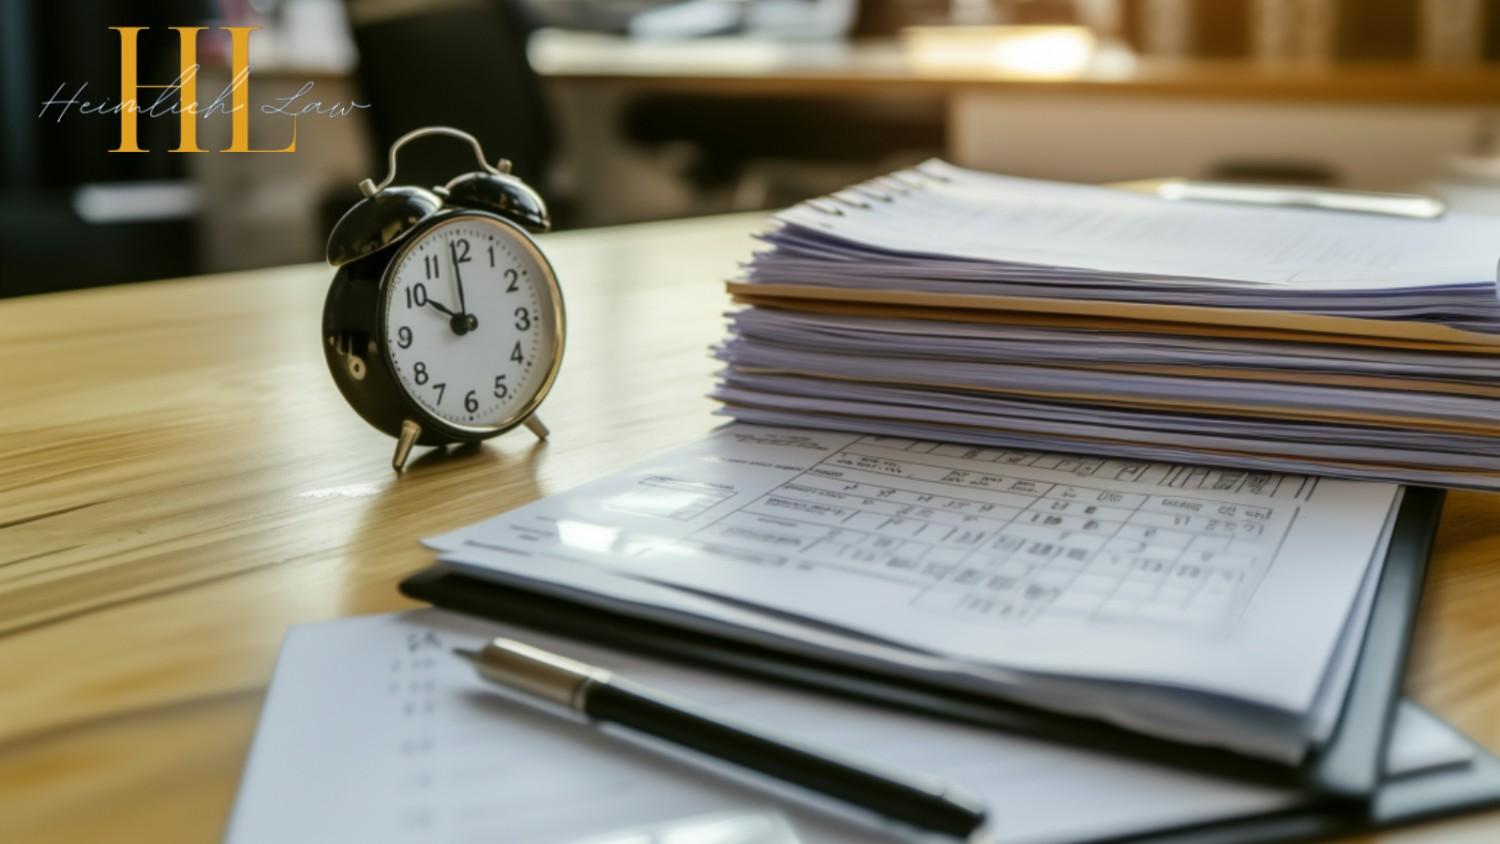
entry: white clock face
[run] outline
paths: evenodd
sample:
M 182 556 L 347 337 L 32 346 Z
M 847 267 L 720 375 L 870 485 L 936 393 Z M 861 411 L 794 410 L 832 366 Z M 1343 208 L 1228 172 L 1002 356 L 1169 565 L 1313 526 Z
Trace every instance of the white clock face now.
M 433 415 L 460 429 L 492 429 L 514 421 L 549 383 L 559 345 L 560 304 L 549 268 L 534 247 L 510 226 L 486 217 L 462 214 L 426 230 L 407 246 L 394 268 L 386 299 L 386 335 L 391 364 L 401 385 L 414 400 Z

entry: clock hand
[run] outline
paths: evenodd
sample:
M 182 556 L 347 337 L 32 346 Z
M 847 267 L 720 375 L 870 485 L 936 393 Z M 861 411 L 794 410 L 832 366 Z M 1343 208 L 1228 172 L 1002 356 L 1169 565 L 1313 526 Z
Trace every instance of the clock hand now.
M 460 262 L 457 255 L 456 245 L 457 241 L 450 241 L 450 257 L 452 261 L 459 300 L 459 314 L 467 314 L 467 312 L 464 289 L 461 275 Z

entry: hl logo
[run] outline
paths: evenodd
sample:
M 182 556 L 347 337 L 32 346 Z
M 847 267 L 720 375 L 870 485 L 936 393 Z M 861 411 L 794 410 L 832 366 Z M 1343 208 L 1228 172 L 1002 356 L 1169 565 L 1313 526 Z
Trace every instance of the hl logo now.
M 119 33 L 121 48 L 121 100 L 118 108 L 121 124 L 120 142 L 114 153 L 146 153 L 138 144 L 137 125 L 140 112 L 156 115 L 160 104 L 175 90 L 179 102 L 169 111 L 180 116 L 180 141 L 172 153 L 203 153 L 197 142 L 198 119 L 225 112 L 231 116 L 231 144 L 223 152 L 240 153 L 262 152 L 291 153 L 296 151 L 296 115 L 292 114 L 291 142 L 281 149 L 251 149 L 250 144 L 249 105 L 249 36 L 260 27 L 246 26 L 226 26 L 221 28 L 230 33 L 233 81 L 206 109 L 199 109 L 197 86 L 197 34 L 209 27 L 169 27 L 178 33 L 181 74 L 171 83 L 163 85 L 143 84 L 138 81 L 138 36 L 147 27 L 109 27 Z M 163 90 L 161 97 L 149 108 L 140 108 L 138 96 L 141 88 Z

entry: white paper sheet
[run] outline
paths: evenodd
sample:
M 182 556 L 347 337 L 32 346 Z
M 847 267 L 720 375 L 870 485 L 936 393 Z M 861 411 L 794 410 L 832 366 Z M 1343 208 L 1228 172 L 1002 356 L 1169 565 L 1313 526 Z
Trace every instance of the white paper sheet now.
M 583 554 L 630 574 L 814 619 L 934 653 L 1038 672 L 1166 683 L 1245 698 L 1297 712 L 1307 711 L 1392 507 L 1398 487 L 1293 476 L 977 448 L 818 431 L 731 426 L 696 444 L 433 541 L 440 550 L 472 546 Z
M 492 635 L 508 635 L 605 667 L 751 724 L 772 725 L 788 738 L 897 768 L 925 772 L 969 788 L 991 804 L 997 840 L 1018 844 L 1076 841 L 1266 812 L 1298 803 L 1298 795 L 1038 743 L 1014 736 L 736 680 L 434 611 L 374 616 L 293 628 L 277 665 L 225 838 L 226 844 L 361 842 L 368 844 L 559 844 L 704 813 L 770 807 L 782 810 L 808 844 L 898 840 L 754 789 L 502 697 L 475 677 L 470 666 L 448 653 L 451 646 L 473 647 Z M 1392 773 L 1410 773 L 1472 760 L 1473 747 L 1441 722 L 1409 703 L 1401 710 L 1388 760 Z
M 1500 491 L 1500 474 L 1389 463 L 1370 464 L 1339 461 L 1326 457 L 1301 457 L 1280 453 L 1280 442 L 1246 437 L 1237 451 L 1226 453 L 1185 447 L 1189 437 L 1163 444 L 1114 439 L 1121 432 L 1104 424 L 1094 426 L 1095 439 L 1035 431 L 1048 426 L 992 428 L 976 428 L 934 423 L 933 419 L 912 422 L 880 415 L 854 416 L 801 409 L 787 410 L 738 404 L 717 414 L 751 425 L 824 428 L 883 436 L 946 440 L 975 446 L 1025 451 L 1043 449 L 1148 461 L 1181 461 L 1245 471 L 1276 472 L 1311 472 L 1329 477 L 1445 487 L 1466 487 Z M 1412 459 L 1420 460 L 1427 452 L 1412 452 Z M 1173 424 L 1187 428 L 1188 419 Z M 1399 433 L 1386 429 L 1387 436 L 1396 437 Z
M 1057 364 L 1086 363 L 1201 365 L 1276 370 L 1426 377 L 1486 384 L 1500 383 L 1500 363 L 1488 357 L 1467 354 L 1320 343 L 1208 337 L 976 323 L 972 324 L 905 318 L 853 317 L 745 307 L 726 314 L 734 334 L 787 345 L 860 355 L 918 355 L 928 358 L 954 358 Z
M 1271 284 L 1298 291 L 1405 289 L 1494 282 L 1497 275 L 1495 239 L 1500 223 L 1489 217 L 1453 214 L 1437 221 L 1417 221 L 1339 212 L 1173 202 L 1120 190 L 1000 176 L 931 161 L 904 175 L 919 188 L 886 203 L 850 192 L 793 207 L 778 218 L 879 250 L 983 261 L 1005 262 L 1143 277 L 1164 285 L 1174 278 L 1199 287 L 1208 279 L 1228 284 Z
M 1064 402 L 1079 394 L 1100 397 L 1099 402 L 1185 400 L 1275 414 L 1284 409 L 1317 411 L 1329 414 L 1362 414 L 1409 420 L 1408 426 L 1417 431 L 1411 439 L 1420 442 L 1423 427 L 1434 428 L 1448 421 L 1485 426 L 1493 421 L 1497 402 L 1486 395 L 1394 389 L 1375 390 L 1359 385 L 1340 387 L 1306 383 L 1210 377 L 1206 374 L 1174 375 L 1069 368 L 988 361 L 905 356 L 895 347 L 884 357 L 871 357 L 733 340 L 718 355 L 739 369 L 797 373 L 848 381 L 882 381 L 960 390 L 1001 390 L 1055 397 Z M 1403 453 L 1398 450 L 1385 459 L 1398 463 Z
M 1254 430 L 1256 426 L 1189 417 L 1151 425 L 1153 414 L 1117 415 L 1123 425 L 1098 417 L 1103 414 L 1025 401 L 1010 402 L 979 400 L 959 392 L 928 392 L 899 388 L 858 386 L 801 377 L 765 373 L 727 375 L 710 396 L 728 404 L 736 418 L 749 409 L 827 417 L 862 417 L 867 421 L 890 421 L 894 437 L 903 423 L 950 425 L 957 430 L 981 428 L 998 434 L 1021 431 L 1034 434 L 1109 440 L 1127 436 L 1137 444 L 1171 448 L 1199 448 L 1247 456 L 1246 462 L 1255 461 L 1262 449 L 1232 429 Z M 1343 461 L 1347 464 L 1369 465 L 1392 456 L 1390 448 L 1377 445 L 1344 445 L 1319 442 L 1320 430 L 1303 425 L 1306 437 L 1274 443 L 1281 459 L 1309 461 Z M 1405 449 L 1401 457 L 1421 461 L 1433 471 L 1470 475 L 1481 471 L 1500 476 L 1500 455 L 1485 455 L 1498 449 L 1497 439 L 1471 452 Z M 1423 434 L 1420 438 L 1446 446 L 1462 438 Z M 1388 442 L 1391 433 L 1372 428 L 1361 433 L 1372 441 L 1383 433 Z M 1296 433 L 1296 426 L 1270 424 L 1259 427 L 1272 430 L 1280 427 Z M 1121 445 L 1117 456 L 1129 457 L 1130 445 Z M 1210 433 L 1216 425 L 1227 430 L 1222 433 Z

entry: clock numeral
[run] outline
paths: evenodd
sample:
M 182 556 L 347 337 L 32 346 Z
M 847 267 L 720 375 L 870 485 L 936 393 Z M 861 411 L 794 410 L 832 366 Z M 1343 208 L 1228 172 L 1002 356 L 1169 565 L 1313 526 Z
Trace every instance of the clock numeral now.
M 519 363 L 524 363 L 521 345 L 519 341 L 517 341 L 514 346 L 510 358 L 511 361 Z M 504 376 L 500 376 L 502 379 Z
M 414 364 L 414 379 L 418 385 L 425 385 L 429 379 L 429 375 L 424 362 L 419 361 Z
M 461 238 L 453 242 L 453 251 L 455 263 L 465 263 L 471 261 L 470 254 L 470 245 L 469 240 Z
M 472 390 L 466 394 L 464 401 L 465 410 L 471 413 L 476 412 L 480 406 L 476 395 L 476 391 Z
M 424 284 L 418 283 L 406 289 L 406 303 L 408 308 L 419 307 L 425 307 L 428 303 L 428 295 Z
M 521 331 L 528 331 L 532 324 L 531 317 L 527 308 L 523 307 L 518 307 L 515 311 L 516 322 L 515 327 Z
M 502 374 L 495 377 L 494 392 L 495 397 L 502 399 L 507 398 L 509 393 L 508 387 L 505 382 L 506 375 Z
M 429 255 L 424 258 L 424 265 L 426 278 L 430 280 L 439 278 L 440 272 L 440 260 L 438 255 Z
M 496 266 L 495 249 L 493 245 L 488 246 L 489 265 L 492 269 Z
M 413 342 L 413 335 L 412 331 L 409 327 L 403 326 L 398 329 L 398 346 L 402 349 L 410 348 Z
M 436 403 L 440 405 L 442 401 L 446 386 L 446 383 L 439 382 L 432 385 L 433 389 L 437 390 L 438 396 Z
M 514 269 L 506 269 L 504 275 L 508 283 L 505 291 L 509 293 L 517 292 L 519 289 L 518 283 L 519 279 L 519 273 Z M 492 267 L 493 265 L 493 255 L 492 257 Z M 491 250 L 493 253 L 493 246 Z

